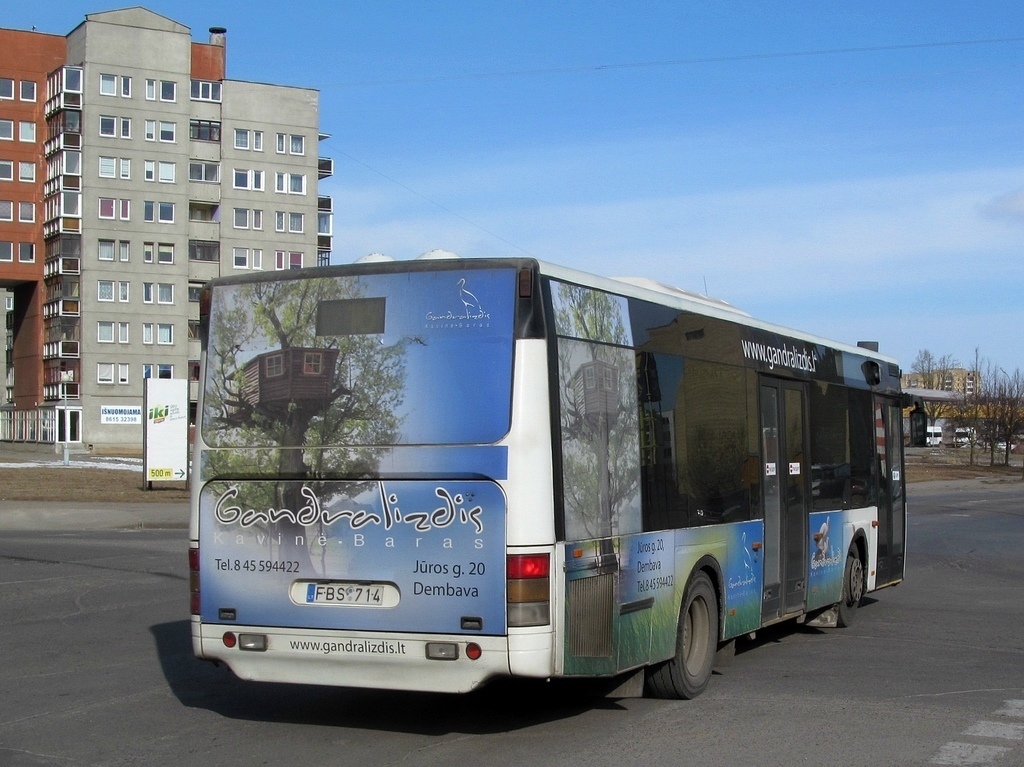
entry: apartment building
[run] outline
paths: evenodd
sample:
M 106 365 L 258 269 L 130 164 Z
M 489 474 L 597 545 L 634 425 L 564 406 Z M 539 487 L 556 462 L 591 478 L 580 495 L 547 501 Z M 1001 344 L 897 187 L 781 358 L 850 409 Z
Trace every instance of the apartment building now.
M 312 89 L 225 79 L 226 31 L 212 27 L 208 42 L 193 42 L 189 27 L 138 7 L 89 15 L 65 37 L 0 28 L 0 286 L 14 298 L 6 317 L 6 380 L 0 404 L 0 441 L 81 445 L 99 450 L 141 450 L 143 381 L 148 378 L 189 378 L 194 408 L 198 373 L 198 299 L 203 282 L 218 276 L 253 270 L 293 269 L 327 263 L 331 246 L 332 200 L 318 194 L 318 182 L 332 173 L 332 161 L 319 156 L 318 92 Z

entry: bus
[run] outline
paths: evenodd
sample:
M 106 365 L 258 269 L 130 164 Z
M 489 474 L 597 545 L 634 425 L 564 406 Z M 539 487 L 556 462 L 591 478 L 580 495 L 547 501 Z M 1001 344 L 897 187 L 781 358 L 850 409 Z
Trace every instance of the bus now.
M 462 693 L 499 678 L 604 678 L 620 696 L 696 697 L 741 638 L 784 620 L 836 628 L 851 624 L 863 595 L 903 581 L 906 527 L 900 375 L 895 359 L 759 321 L 727 304 L 643 279 L 604 278 L 530 259 L 452 259 L 361 263 L 219 278 L 207 284 L 201 302 L 202 373 L 194 447 L 189 550 L 192 643 L 196 657 L 222 663 L 244 680 Z

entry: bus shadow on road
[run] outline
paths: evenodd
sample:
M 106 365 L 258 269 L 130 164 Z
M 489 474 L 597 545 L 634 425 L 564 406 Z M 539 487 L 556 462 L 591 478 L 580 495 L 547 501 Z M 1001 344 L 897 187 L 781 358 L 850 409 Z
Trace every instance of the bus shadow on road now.
M 164 676 L 173 694 L 186 707 L 204 709 L 231 719 L 383 730 L 425 735 L 466 734 L 492 734 L 575 717 L 587 711 L 623 709 L 620 701 L 602 696 L 602 686 L 591 681 L 498 680 L 480 690 L 464 695 L 342 688 L 323 686 L 249 682 L 238 679 L 227 667 L 200 661 L 192 655 L 190 622 L 186 620 L 153 625 L 151 629 Z

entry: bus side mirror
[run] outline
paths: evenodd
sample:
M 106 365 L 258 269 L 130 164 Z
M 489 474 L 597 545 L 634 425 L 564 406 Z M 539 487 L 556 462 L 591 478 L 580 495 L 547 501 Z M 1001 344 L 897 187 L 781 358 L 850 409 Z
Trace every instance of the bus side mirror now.
M 928 416 L 924 409 L 919 406 L 912 410 L 909 415 L 910 425 L 910 445 L 914 447 L 923 447 L 927 446 L 927 436 Z

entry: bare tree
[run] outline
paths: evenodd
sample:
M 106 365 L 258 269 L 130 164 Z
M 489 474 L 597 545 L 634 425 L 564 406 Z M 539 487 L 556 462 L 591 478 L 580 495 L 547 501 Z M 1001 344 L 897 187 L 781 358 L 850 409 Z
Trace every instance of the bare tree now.
M 951 355 L 947 354 L 937 358 L 928 349 L 923 349 L 918 352 L 911 366 L 911 372 L 920 376 L 922 388 L 936 390 L 946 390 L 947 381 L 951 379 L 951 371 L 960 367 L 960 363 Z M 946 415 L 948 411 L 948 403 L 937 401 L 930 401 L 926 400 L 923 405 L 930 425 L 935 424 L 938 419 Z
M 985 407 L 987 418 L 986 436 L 988 440 L 990 452 L 990 463 L 994 463 L 997 449 L 1002 452 L 1003 465 L 1009 465 L 1010 454 L 1015 438 L 1024 428 L 1024 376 L 1018 368 L 1011 374 L 994 365 L 990 375 L 991 382 L 986 385 Z

